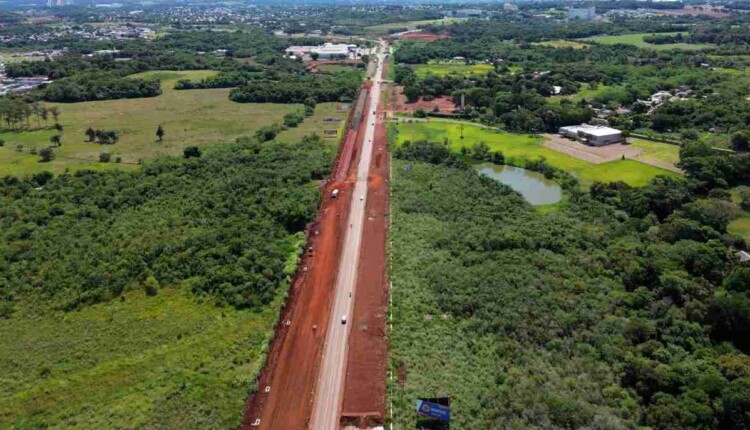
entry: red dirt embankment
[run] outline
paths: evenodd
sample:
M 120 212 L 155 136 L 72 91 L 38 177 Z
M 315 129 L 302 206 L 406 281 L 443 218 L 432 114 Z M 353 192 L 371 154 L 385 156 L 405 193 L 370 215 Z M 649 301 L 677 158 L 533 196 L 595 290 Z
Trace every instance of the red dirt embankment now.
M 362 124 L 349 131 L 339 152 L 335 167 L 327 183 L 322 187 L 323 201 L 316 219 L 308 229 L 306 250 L 289 290 L 289 296 L 282 311 L 274 340 L 270 344 L 267 361 L 259 377 L 257 390 L 248 397 L 240 430 L 271 429 L 306 429 L 310 417 L 322 351 L 329 320 L 331 302 L 350 205 L 353 169 L 356 169 L 357 143 L 361 138 Z M 330 198 L 333 189 L 339 189 L 340 193 L 337 199 Z
M 366 214 L 358 269 L 355 306 L 352 321 L 352 329 L 349 340 L 341 424 L 364 428 L 383 424 L 386 407 L 386 380 L 388 349 L 386 333 L 386 321 L 388 300 L 386 250 L 389 198 L 389 162 L 383 106 L 379 106 L 378 119 L 375 131 L 372 160 L 368 177 L 368 196 L 366 206 Z
M 396 90 L 396 95 L 393 107 L 394 112 L 409 113 L 414 113 L 417 109 L 421 109 L 427 112 L 432 112 L 436 105 L 441 113 L 452 113 L 457 108 L 450 96 L 440 96 L 428 101 L 421 98 L 417 102 L 408 103 L 405 96 L 403 94 L 403 87 L 398 86 Z
M 414 40 L 419 40 L 429 42 L 435 41 L 435 40 L 448 38 L 448 34 L 442 34 L 428 33 L 420 31 L 412 31 L 403 33 L 399 37 L 399 39 Z

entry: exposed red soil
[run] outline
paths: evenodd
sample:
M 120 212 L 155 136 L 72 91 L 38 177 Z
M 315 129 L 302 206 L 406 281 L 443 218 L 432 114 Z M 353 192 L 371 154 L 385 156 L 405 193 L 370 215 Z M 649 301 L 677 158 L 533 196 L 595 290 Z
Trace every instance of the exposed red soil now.
M 384 119 L 385 111 L 381 105 L 378 110 L 378 119 L 375 131 L 372 161 L 368 177 L 368 198 L 366 204 L 362 243 L 358 268 L 356 295 L 351 333 L 349 339 L 341 423 L 345 425 L 354 425 L 363 428 L 383 424 L 386 407 L 386 380 L 388 347 L 386 333 L 386 324 L 388 297 L 386 255 L 389 197 L 389 160 Z
M 431 101 L 427 101 L 422 98 L 415 102 L 408 103 L 403 93 L 403 87 L 397 87 L 396 94 L 393 110 L 396 112 L 407 113 L 412 113 L 418 109 L 424 110 L 431 113 L 436 105 L 441 113 L 451 113 L 457 108 L 450 96 L 443 96 L 437 97 Z
M 411 31 L 400 34 L 399 38 L 403 40 L 418 40 L 430 42 L 435 40 L 448 38 L 448 34 L 442 34 L 428 33 L 420 31 Z
M 306 251 L 290 287 L 289 294 L 275 331 L 275 337 L 270 344 L 267 361 L 258 379 L 257 390 L 248 397 L 241 426 L 241 430 L 268 429 L 303 429 L 307 427 L 310 417 L 322 351 L 329 320 L 333 289 L 337 274 L 350 205 L 351 178 L 356 168 L 357 149 L 359 124 L 354 130 L 349 128 L 329 180 L 322 186 L 323 200 L 316 219 L 309 227 L 307 233 Z M 329 196 L 334 188 L 341 191 L 337 200 Z M 260 424 L 254 425 L 259 418 Z
M 307 72 L 314 73 L 319 73 L 319 66 L 324 65 L 345 65 L 354 66 L 358 64 L 362 64 L 362 60 L 313 60 L 305 62 L 305 66 Z

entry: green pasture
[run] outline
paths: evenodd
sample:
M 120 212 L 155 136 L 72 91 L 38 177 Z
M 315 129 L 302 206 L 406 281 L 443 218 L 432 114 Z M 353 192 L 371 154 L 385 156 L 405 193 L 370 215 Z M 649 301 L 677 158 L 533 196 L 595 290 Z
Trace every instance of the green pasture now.
M 151 159 L 161 155 L 180 155 L 185 147 L 193 145 L 207 145 L 231 141 L 240 136 L 250 135 L 260 127 L 281 122 L 285 114 L 304 110 L 301 105 L 235 103 L 228 99 L 229 89 L 174 90 L 174 85 L 178 79 L 200 80 L 216 72 L 210 71 L 158 71 L 138 74 L 132 77 L 161 80 L 163 93 L 158 97 L 47 105 L 60 107 L 60 122 L 64 128 L 61 148 L 55 148 L 56 159 L 48 163 L 39 163 L 39 156 L 30 153 L 32 149 L 41 149 L 49 146 L 50 137 L 56 133 L 51 118 L 46 126 L 32 118 L 29 130 L 0 132 L 0 139 L 5 140 L 5 146 L 0 148 L 0 175 L 24 175 L 46 170 L 58 173 L 83 169 L 134 168 L 139 160 Z M 88 142 L 84 132 L 88 128 L 119 131 L 120 139 L 116 145 L 104 145 Z M 305 121 L 317 124 L 335 108 L 335 104 L 320 104 L 316 109 L 316 116 Z M 113 162 L 109 165 L 98 162 L 101 151 L 111 152 Z M 163 142 L 157 142 L 155 131 L 160 124 L 166 132 Z M 116 156 L 122 157 L 122 164 L 113 163 Z M 295 137 L 299 134 L 291 131 L 288 136 Z M 310 130 L 309 123 L 300 128 Z M 17 150 L 20 144 L 24 150 Z
M 668 50 L 672 49 L 691 50 L 701 50 L 713 47 L 711 44 L 693 44 L 683 43 L 661 44 L 654 44 L 648 43 L 643 40 L 644 36 L 650 36 L 654 33 L 635 33 L 633 34 L 595 36 L 579 39 L 579 41 L 600 43 L 605 45 L 624 44 L 632 45 L 643 48 L 658 50 Z M 681 32 L 673 32 L 671 33 L 659 33 L 659 35 L 677 35 Z
M 489 146 L 492 151 L 501 151 L 512 164 L 522 165 L 527 160 L 543 157 L 552 165 L 575 175 L 585 188 L 595 181 L 605 182 L 622 181 L 634 186 L 642 186 L 657 175 L 676 175 L 675 173 L 633 160 L 619 160 L 597 165 L 544 147 L 542 137 L 491 130 L 468 124 L 463 126 L 463 140 L 461 136 L 461 124 L 444 122 L 423 122 L 401 123 L 396 126 L 396 141 L 398 145 L 407 140 L 413 141 L 426 140 L 442 142 L 447 138 L 450 149 L 458 153 L 463 146 L 468 148 L 481 141 Z

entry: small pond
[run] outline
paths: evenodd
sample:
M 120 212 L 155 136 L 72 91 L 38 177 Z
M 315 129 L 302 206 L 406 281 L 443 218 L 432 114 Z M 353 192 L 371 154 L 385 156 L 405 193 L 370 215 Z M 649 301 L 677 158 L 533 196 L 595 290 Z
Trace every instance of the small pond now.
M 497 165 L 489 163 L 484 163 L 474 166 L 480 174 L 494 179 L 510 187 L 522 195 L 527 201 L 533 205 L 543 205 L 556 203 L 560 201 L 562 193 L 560 186 L 555 182 L 545 178 L 543 174 L 521 168 L 504 165 Z

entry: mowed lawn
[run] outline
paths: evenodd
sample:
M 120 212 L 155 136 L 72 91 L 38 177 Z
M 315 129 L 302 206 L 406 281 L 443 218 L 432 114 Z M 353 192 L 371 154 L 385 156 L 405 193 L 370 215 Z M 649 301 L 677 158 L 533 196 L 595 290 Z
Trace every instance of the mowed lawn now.
M 654 33 L 635 33 L 633 34 L 603 36 L 595 36 L 579 39 L 580 41 L 589 42 L 594 42 L 607 45 L 622 44 L 634 45 L 640 48 L 659 50 L 679 49 L 684 50 L 700 50 L 715 46 L 711 44 L 694 44 L 682 43 L 660 44 L 654 44 L 648 43 L 643 40 L 644 36 L 650 36 Z M 676 35 L 680 32 L 673 32 L 671 33 L 658 33 L 658 35 Z M 684 36 L 688 33 L 682 33 Z
M 639 158 L 675 166 L 679 160 L 679 156 L 680 146 L 634 138 L 628 138 L 630 146 L 644 150 L 639 157 Z
M 46 104 L 50 106 L 58 106 L 61 112 L 60 121 L 64 128 L 63 146 L 55 150 L 57 159 L 49 163 L 40 163 L 38 156 L 28 153 L 31 148 L 40 149 L 49 146 L 49 139 L 55 132 L 51 129 L 0 133 L 0 139 L 5 140 L 5 147 L 0 148 L 0 176 L 11 174 L 17 175 L 30 174 L 45 170 L 61 173 L 66 169 L 94 168 L 133 167 L 140 160 L 146 160 L 162 155 L 179 155 L 186 146 L 215 144 L 232 140 L 240 136 L 251 134 L 260 127 L 281 121 L 286 113 L 302 110 L 302 105 L 262 104 L 242 104 L 228 100 L 229 89 L 214 89 L 177 91 L 172 88 L 178 79 L 198 80 L 215 72 L 207 71 L 182 71 L 177 72 L 148 72 L 133 76 L 161 80 L 163 93 L 159 97 L 64 104 Z M 119 131 L 120 139 L 116 145 L 103 145 L 87 142 L 84 130 L 88 128 Z M 123 165 L 102 166 L 98 159 L 101 151 L 111 152 L 113 161 L 116 156 L 122 157 Z M 158 125 L 162 125 L 166 134 L 163 142 L 157 142 L 155 134 Z M 24 145 L 23 153 L 16 150 L 18 145 Z M 32 117 L 31 123 L 34 127 L 36 121 Z
M 458 74 L 466 76 L 474 74 L 479 75 L 483 75 L 495 68 L 491 65 L 487 64 L 472 64 L 470 65 L 462 63 L 431 63 L 427 64 L 421 64 L 412 66 L 418 78 L 423 79 L 429 74 L 438 77 L 442 77 L 451 74 Z
M 175 429 L 219 429 L 238 428 L 245 400 L 254 383 L 254 376 L 262 364 L 264 351 L 280 308 L 284 291 L 280 291 L 276 300 L 260 312 L 239 311 L 229 307 L 218 307 L 210 299 L 201 301 L 189 292 L 176 288 L 162 288 L 156 297 L 148 297 L 140 290 L 126 293 L 123 299 L 90 306 L 74 312 L 43 311 L 30 303 L 8 319 L 0 319 L 0 428 L 17 429 L 61 428 L 111 429 L 166 428 Z
M 593 164 L 547 148 L 542 145 L 543 138 L 522 134 L 517 134 L 491 130 L 467 124 L 463 128 L 463 139 L 461 139 L 461 125 L 454 123 L 432 121 L 424 122 L 401 123 L 397 125 L 397 144 L 408 141 L 428 140 L 442 143 L 446 137 L 452 151 L 459 152 L 462 147 L 470 147 L 482 141 L 489 146 L 492 151 L 501 151 L 509 161 L 521 165 L 527 160 L 543 157 L 552 165 L 567 171 L 576 176 L 584 187 L 588 187 L 595 181 L 606 182 L 623 181 L 633 186 L 642 186 L 657 175 L 676 175 L 675 173 L 633 160 L 621 160 L 600 164 Z

